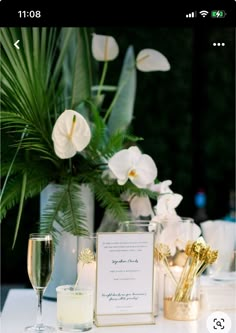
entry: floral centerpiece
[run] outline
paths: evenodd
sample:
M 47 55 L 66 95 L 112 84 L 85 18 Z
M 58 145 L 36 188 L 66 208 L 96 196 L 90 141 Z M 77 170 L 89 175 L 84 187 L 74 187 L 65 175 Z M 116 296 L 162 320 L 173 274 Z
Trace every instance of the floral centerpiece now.
M 50 183 L 61 185 L 51 197 L 41 217 L 40 227 L 42 231 L 51 232 L 56 236 L 55 221 L 65 230 L 75 235 L 87 234 L 85 205 L 80 187 L 85 184 L 90 188 L 99 204 L 112 219 L 126 220 L 130 202 L 133 209 L 135 201 L 141 203 L 144 210 L 149 211 L 150 205 L 149 198 L 156 198 L 157 169 L 155 163 L 151 157 L 141 152 L 137 145 L 139 138 L 129 133 L 129 126 L 132 120 L 135 97 L 136 77 L 136 68 L 141 71 L 165 71 L 171 69 L 168 60 L 159 51 L 144 48 L 135 58 L 133 47 L 129 47 L 126 53 L 118 84 L 114 87 L 107 84 L 108 63 L 118 56 L 119 48 L 114 37 L 94 34 L 90 35 L 88 29 L 80 28 L 45 29 L 41 28 L 2 29 L 2 56 L 1 69 L 3 78 L 1 100 L 1 122 L 4 133 L 7 132 L 7 153 L 3 154 L 1 173 L 4 179 L 1 195 L 1 220 L 5 217 L 9 209 L 16 205 L 19 206 L 14 238 L 15 244 L 24 204 L 26 200 L 39 194 Z M 93 68 L 95 61 L 104 62 L 99 85 L 95 84 Z M 15 40 L 15 36 L 22 40 L 23 46 L 21 52 L 7 46 Z M 113 94 L 111 101 L 107 107 L 106 94 Z

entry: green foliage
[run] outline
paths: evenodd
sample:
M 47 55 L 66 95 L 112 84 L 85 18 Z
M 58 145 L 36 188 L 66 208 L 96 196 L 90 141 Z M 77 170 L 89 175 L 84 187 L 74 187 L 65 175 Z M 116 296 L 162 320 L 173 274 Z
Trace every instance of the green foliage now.
M 133 47 L 130 46 L 127 50 L 119 80 L 118 87 L 114 101 L 115 102 L 111 104 L 110 108 L 107 112 L 108 115 L 110 110 L 111 112 L 110 117 L 108 123 L 108 127 L 111 134 L 118 130 L 126 131 L 132 120 L 136 89 L 136 78 L 135 57 Z
M 4 156 L 5 160 L 2 166 L 2 176 L 6 176 L 1 195 L 1 219 L 5 216 L 7 211 L 18 203 L 19 209 L 16 225 L 16 236 L 19 227 L 24 200 L 36 195 L 52 180 L 58 181 L 61 177 L 65 177 L 68 166 L 55 155 L 51 138 L 52 129 L 57 117 L 64 109 L 66 100 L 70 100 L 70 105 L 76 106 L 81 100 L 90 97 L 90 83 L 88 74 L 89 68 L 88 57 L 88 42 L 85 29 L 25 28 L 2 28 L 1 32 L 2 54 L 1 69 L 3 78 L 2 82 L 1 107 L 1 126 L 5 133 L 10 136 L 12 150 L 15 149 L 15 153 Z M 67 224 L 66 230 L 73 232 L 83 232 L 83 215 L 75 212 L 75 196 L 71 186 L 67 190 L 65 200 L 72 212 L 65 211 L 64 217 Z M 16 39 L 20 39 L 24 52 L 19 52 L 14 48 L 10 47 Z M 74 64 L 66 72 L 65 68 L 67 63 Z M 48 219 L 48 227 L 52 226 L 52 221 Z M 71 82 L 66 91 L 65 84 Z M 71 74 L 73 79 L 68 79 Z M 72 222 L 68 223 L 71 217 Z
M 58 230 L 54 229 L 54 223 L 56 220 L 62 230 L 69 232 L 75 235 L 83 235 L 87 234 L 85 205 L 84 204 L 80 186 L 71 180 L 68 184 L 62 185 L 56 185 L 54 193 L 50 197 L 41 217 L 40 228 L 41 232 L 53 232 L 56 239 Z
M 2 47 L 2 56 L 1 69 L 3 75 L 1 101 L 1 126 L 8 139 L 9 152 L 5 150 L 3 163 L 1 167 L 4 180 L 1 196 L 1 219 L 5 218 L 8 210 L 17 205 L 18 209 L 14 239 L 15 244 L 19 228 L 24 204 L 28 199 L 40 194 L 44 187 L 52 182 L 56 184 L 57 190 L 52 196 L 41 216 L 40 227 L 42 231 L 52 232 L 56 238 L 58 231 L 55 227 L 55 221 L 59 224 L 60 228 L 75 235 L 87 233 L 85 209 L 80 185 L 84 183 L 89 185 L 101 207 L 117 219 L 125 220 L 127 207 L 120 199 L 121 192 L 130 186 L 120 187 L 116 182 L 112 184 L 105 184 L 103 180 L 103 174 L 107 161 L 114 153 L 123 148 L 125 144 L 140 139 L 126 133 L 132 118 L 136 84 L 136 74 L 133 47 L 128 48 L 117 89 L 104 86 L 104 90 L 115 92 L 115 97 L 104 117 L 101 116 L 103 95 L 97 94 L 97 98 L 91 95 L 92 79 L 92 67 L 90 50 L 89 29 L 83 28 L 3 28 L 1 37 Z M 57 118 L 66 108 L 75 110 L 83 114 L 91 126 L 92 138 L 86 150 L 70 159 L 62 160 L 57 157 L 55 153 L 51 136 L 52 130 Z M 16 39 L 20 39 L 23 52 L 8 46 L 13 44 Z

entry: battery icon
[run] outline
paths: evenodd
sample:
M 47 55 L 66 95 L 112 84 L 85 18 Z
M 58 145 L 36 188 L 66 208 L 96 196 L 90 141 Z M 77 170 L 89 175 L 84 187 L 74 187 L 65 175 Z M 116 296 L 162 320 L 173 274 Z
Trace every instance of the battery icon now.
M 212 10 L 211 13 L 211 17 L 214 18 L 224 18 L 226 16 L 226 12 L 223 10 Z

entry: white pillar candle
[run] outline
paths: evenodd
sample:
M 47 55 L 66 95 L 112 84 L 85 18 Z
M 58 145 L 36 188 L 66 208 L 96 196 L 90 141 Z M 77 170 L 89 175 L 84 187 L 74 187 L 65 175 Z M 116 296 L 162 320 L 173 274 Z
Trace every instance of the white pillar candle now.
M 96 261 L 94 261 L 90 263 L 83 263 L 80 261 L 79 260 L 77 267 L 77 269 L 79 280 L 78 284 L 79 288 L 90 288 L 94 291 L 95 290 L 96 280 Z
M 79 261 L 77 266 L 77 270 L 79 279 L 78 286 L 80 288 L 88 288 L 93 290 L 93 307 L 95 310 L 95 305 L 96 285 L 96 261 L 94 261 L 90 263 L 85 263 L 85 264 L 80 261 Z

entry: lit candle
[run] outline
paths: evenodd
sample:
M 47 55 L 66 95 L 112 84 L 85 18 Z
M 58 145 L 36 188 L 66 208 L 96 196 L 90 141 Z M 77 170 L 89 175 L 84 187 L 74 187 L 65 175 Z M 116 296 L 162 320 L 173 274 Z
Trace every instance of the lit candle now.
M 173 265 L 175 266 L 171 266 L 170 268 L 174 275 L 178 275 L 176 276 L 180 275 L 183 269 L 183 267 L 181 266 Z

